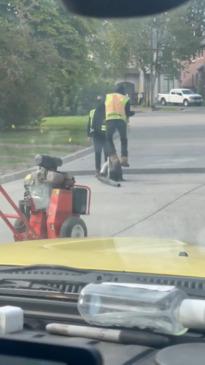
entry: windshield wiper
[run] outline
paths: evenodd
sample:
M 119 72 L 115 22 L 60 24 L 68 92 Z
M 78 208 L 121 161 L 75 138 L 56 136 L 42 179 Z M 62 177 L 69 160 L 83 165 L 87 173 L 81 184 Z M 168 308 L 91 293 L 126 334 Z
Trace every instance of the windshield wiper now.
M 60 293 L 63 295 L 77 297 L 84 286 L 90 283 L 113 282 L 135 283 L 139 283 L 159 285 L 172 285 L 186 292 L 187 295 L 194 298 L 205 298 L 205 282 L 204 278 L 174 275 L 166 275 L 134 272 L 121 272 L 98 270 L 90 270 L 51 265 L 34 265 L 30 266 L 0 266 L 0 293 L 1 295 L 1 290 L 9 286 L 11 288 L 20 288 L 31 292 L 31 290 L 39 290 Z
M 11 295 L 17 295 L 21 292 L 22 295 L 32 295 L 37 294 L 48 297 L 50 295 L 52 298 L 57 297 L 61 299 L 77 300 L 79 292 L 89 282 L 95 280 L 97 275 L 85 270 L 80 270 L 61 266 L 39 265 L 32 266 L 10 267 L 0 267 L 0 295 L 8 294 Z
M 39 287 L 40 285 L 51 287 L 61 292 L 79 293 L 80 289 L 85 285 L 91 282 L 95 282 L 108 281 L 116 280 L 116 274 L 111 272 L 100 271 L 94 270 L 79 269 L 61 266 L 51 265 L 36 265 L 34 266 L 24 266 L 4 267 L 0 266 L 0 287 L 2 287 L 3 282 L 12 280 L 13 282 L 17 280 L 19 281 L 26 282 L 31 283 L 30 286 L 33 287 L 35 282 Z M 29 284 L 24 285 L 28 288 Z
M 51 284 L 50 284 L 47 282 L 39 282 L 31 280 L 27 280 L 9 279 L 0 279 L 0 291 L 4 288 L 9 289 L 13 288 L 14 289 L 23 289 L 40 290 L 44 291 L 43 290 L 55 292 L 64 292 L 59 289 L 60 288 L 56 288 Z
M 0 276 L 1 274 L 1 273 L 24 272 L 29 270 L 30 271 L 34 271 L 39 270 L 37 271 L 44 270 L 59 270 L 62 272 L 67 272 L 84 273 L 88 273 L 92 270 L 80 269 L 74 268 L 66 266 L 60 265 L 38 265 L 12 266 L 4 266 L 0 265 Z

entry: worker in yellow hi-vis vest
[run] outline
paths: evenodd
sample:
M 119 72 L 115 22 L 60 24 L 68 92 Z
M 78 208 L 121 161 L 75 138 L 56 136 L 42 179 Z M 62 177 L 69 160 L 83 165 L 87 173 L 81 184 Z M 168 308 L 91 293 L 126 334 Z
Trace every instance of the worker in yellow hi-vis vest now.
M 107 142 L 108 154 L 112 161 L 113 160 L 118 159 L 116 152 L 115 146 L 113 140 L 113 136 L 116 130 L 118 131 L 120 136 L 121 142 L 121 159 L 120 161 L 122 166 L 129 167 L 128 158 L 128 151 L 127 128 L 127 122 L 130 116 L 134 114 L 130 110 L 130 100 L 125 91 L 123 85 L 119 85 L 119 86 L 115 88 L 115 92 L 106 95 L 105 102 L 105 110 L 106 132 Z

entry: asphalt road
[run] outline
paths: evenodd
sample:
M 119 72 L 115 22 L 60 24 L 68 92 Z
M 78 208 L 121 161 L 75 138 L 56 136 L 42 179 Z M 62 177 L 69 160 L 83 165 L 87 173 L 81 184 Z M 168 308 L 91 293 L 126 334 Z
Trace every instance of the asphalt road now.
M 195 243 L 205 243 L 205 116 L 205 111 L 200 108 L 186 110 L 175 113 L 157 112 L 137 114 L 131 121 L 128 128 L 129 142 L 130 173 L 125 176 L 125 180 L 120 188 L 115 188 L 102 184 L 93 176 L 76 176 L 77 183 L 88 184 L 92 190 L 92 198 L 91 215 L 84 218 L 88 227 L 89 236 L 142 236 L 172 238 Z M 94 155 L 90 154 L 64 165 L 64 170 L 88 171 L 93 170 Z M 23 184 L 21 179 L 4 185 L 16 202 L 21 198 L 23 191 Z M 12 242 L 12 237 L 4 223 L 0 221 L 0 243 Z M 0 200 L 1 208 L 8 209 L 4 201 Z

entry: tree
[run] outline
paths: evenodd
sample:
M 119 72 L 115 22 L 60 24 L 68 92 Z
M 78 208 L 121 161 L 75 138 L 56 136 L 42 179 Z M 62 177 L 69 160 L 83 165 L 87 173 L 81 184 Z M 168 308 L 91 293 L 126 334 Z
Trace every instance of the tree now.
M 19 1 L 12 1 L 7 4 L 1 0 L 0 29 L 0 46 L 1 50 L 0 57 L 0 102 L 1 106 L 0 111 L 0 120 L 1 126 L 10 126 L 12 123 L 18 125 L 36 121 L 48 112 L 48 107 L 47 98 L 49 74 L 54 67 L 58 58 L 57 52 L 49 43 L 43 40 L 38 40 L 32 36 L 32 32 L 25 15 L 21 10 Z
M 196 36 L 199 39 L 204 38 L 205 24 L 205 1 L 203 0 L 192 0 L 187 4 L 186 8 L 186 12 L 187 22 L 192 31 Z
M 1 124 L 9 125 L 13 123 L 17 125 L 36 120 L 46 113 L 47 109 L 47 83 L 48 79 L 46 73 L 49 67 L 46 65 L 45 50 L 50 59 L 50 65 L 56 61 L 58 55 L 48 45 L 42 42 L 37 42 L 26 32 L 19 29 L 16 32 L 16 26 L 1 17 L 0 22 L 0 46 L 1 50 L 0 57 L 0 116 Z
M 66 12 L 57 0 L 12 0 L 8 2 L 0 0 L 0 45 L 1 49 L 0 60 L 0 98 L 1 106 L 0 117 L 4 124 L 22 124 L 39 119 L 42 115 L 49 114 L 75 113 L 79 107 L 82 96 L 82 88 L 90 89 L 92 85 L 97 85 L 100 79 L 96 59 L 90 56 L 96 46 L 95 39 L 95 21 L 77 17 Z
M 153 102 L 153 97 L 156 80 L 162 73 L 171 78 L 179 77 L 179 74 L 183 65 L 183 61 L 190 60 L 200 47 L 200 44 L 204 34 L 205 20 L 205 0 L 193 0 L 183 7 L 177 9 L 170 13 L 166 13 L 153 17 L 135 20 L 121 21 L 112 21 L 107 35 L 110 49 L 114 57 L 110 57 L 111 64 L 110 68 L 115 75 L 120 75 L 127 69 L 131 67 L 142 70 L 145 75 L 149 76 L 148 92 L 149 96 L 148 101 Z

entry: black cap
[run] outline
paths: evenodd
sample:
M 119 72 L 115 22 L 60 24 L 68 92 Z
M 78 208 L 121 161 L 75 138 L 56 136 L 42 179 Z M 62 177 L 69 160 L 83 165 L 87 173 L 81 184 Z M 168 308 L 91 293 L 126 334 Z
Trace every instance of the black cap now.
M 125 95 L 126 94 L 124 86 L 121 84 L 119 84 L 115 86 L 115 92 L 120 94 Z

